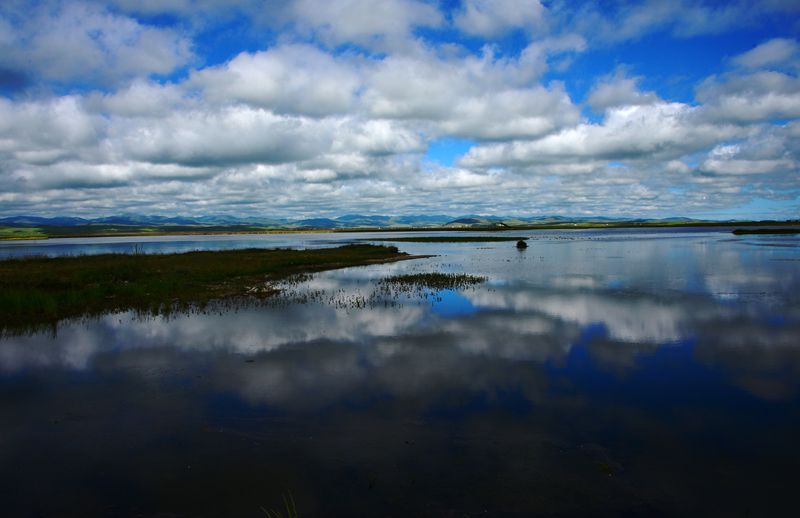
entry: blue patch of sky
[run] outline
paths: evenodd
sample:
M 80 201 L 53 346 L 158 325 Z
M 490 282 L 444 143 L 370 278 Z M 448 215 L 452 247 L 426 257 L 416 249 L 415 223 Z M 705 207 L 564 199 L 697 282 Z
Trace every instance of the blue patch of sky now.
M 425 155 L 425 160 L 437 163 L 447 167 L 452 166 L 457 159 L 468 151 L 474 145 L 474 141 L 466 139 L 454 138 L 440 138 L 431 142 Z
M 118 12 L 119 15 L 133 18 L 141 24 L 162 28 L 172 28 L 181 27 L 183 24 L 183 19 L 176 14 L 170 13 L 155 13 L 151 14 L 147 13 L 128 13 L 124 12 Z M 117 12 L 112 9 L 111 7 L 112 12 Z
M 227 62 L 243 52 L 255 52 L 267 49 L 276 42 L 277 36 L 275 32 L 265 27 L 253 28 L 250 18 L 243 13 L 239 13 L 217 24 L 210 26 L 198 34 L 194 39 L 195 53 L 203 59 L 200 67 L 212 66 Z
M 585 102 L 599 77 L 613 74 L 619 65 L 627 68 L 627 75 L 641 77 L 639 88 L 645 91 L 653 91 L 663 99 L 694 104 L 695 89 L 699 83 L 711 75 L 724 73 L 732 68 L 730 58 L 745 52 L 770 39 L 777 37 L 795 37 L 789 19 L 772 26 L 765 26 L 719 34 L 682 38 L 673 36 L 667 31 L 658 32 L 634 40 L 606 46 L 592 45 L 585 52 L 576 54 L 572 65 L 563 72 L 551 69 L 544 77 L 545 81 L 554 79 L 564 81 L 568 92 L 575 102 Z

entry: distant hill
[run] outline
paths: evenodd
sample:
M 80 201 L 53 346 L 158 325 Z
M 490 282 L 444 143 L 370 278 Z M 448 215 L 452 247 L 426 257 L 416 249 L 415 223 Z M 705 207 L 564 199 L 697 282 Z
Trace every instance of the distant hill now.
M 77 227 L 89 225 L 105 225 L 139 227 L 190 226 L 207 227 L 255 226 L 269 228 L 337 229 L 358 228 L 409 228 L 443 226 L 454 217 L 446 215 L 416 215 L 394 216 L 349 214 L 334 218 L 315 218 L 293 219 L 227 216 L 229 215 L 189 217 L 170 217 L 155 215 L 126 214 L 87 219 L 76 217 L 55 217 L 51 218 L 25 215 L 0 218 L 0 226 L 13 227 Z
M 0 218 L 0 225 L 15 227 L 59 226 L 72 226 L 85 225 L 90 223 L 94 220 L 90 220 L 74 217 L 62 217 L 48 218 L 32 216 L 18 216 L 14 217 Z
M 503 218 L 495 217 L 467 216 L 450 221 L 444 226 L 455 228 L 467 228 L 478 227 L 487 228 L 505 227 L 510 226 L 505 223 Z
M 326 218 L 311 218 L 309 219 L 304 219 L 299 221 L 293 222 L 293 226 L 298 226 L 303 228 L 318 229 L 332 229 L 339 228 L 340 224 L 336 221 Z
M 270 230 L 366 230 L 370 229 L 393 230 L 435 228 L 450 229 L 577 228 L 633 226 L 687 226 L 736 224 L 746 226 L 776 224 L 798 224 L 794 222 L 763 221 L 759 222 L 735 222 L 705 221 L 679 217 L 656 219 L 596 217 L 568 217 L 556 215 L 506 217 L 502 216 L 466 215 L 455 217 L 447 215 L 407 215 L 399 216 L 360 214 L 348 214 L 337 217 L 317 217 L 298 219 L 289 219 L 269 217 L 241 217 L 226 215 L 208 215 L 193 217 L 128 214 L 94 218 L 68 217 L 46 217 L 23 215 L 0 218 L 0 227 L 9 227 L 23 229 L 47 229 L 44 233 L 51 236 L 82 235 L 109 235 L 159 231 L 168 232 L 186 232 L 201 231 L 232 232 Z

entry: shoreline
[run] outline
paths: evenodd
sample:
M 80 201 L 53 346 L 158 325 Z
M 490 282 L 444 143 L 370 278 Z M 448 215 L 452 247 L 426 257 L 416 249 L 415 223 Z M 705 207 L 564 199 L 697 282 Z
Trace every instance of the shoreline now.
M 568 223 L 510 226 L 485 226 L 463 227 L 446 226 L 436 227 L 399 227 L 387 228 L 377 227 L 321 229 L 285 229 L 231 228 L 206 227 L 195 230 L 182 229 L 178 230 L 145 230 L 123 229 L 119 232 L 104 230 L 94 232 L 88 227 L 75 227 L 66 232 L 63 227 L 2 227 L 15 233 L 21 233 L 26 230 L 35 235 L 0 235 L 0 241 L 22 241 L 80 238 L 125 237 L 148 237 L 238 235 L 325 234 L 350 233 L 442 232 L 509 232 L 549 230 L 635 229 L 688 228 L 711 228 L 768 227 L 784 229 L 800 229 L 800 223 L 795 222 L 739 221 L 731 222 L 692 222 L 672 223 L 654 222 L 650 223 L 636 222 L 601 223 Z M 754 231 L 750 233 L 759 233 L 762 231 Z M 79 229 L 87 230 L 82 233 Z

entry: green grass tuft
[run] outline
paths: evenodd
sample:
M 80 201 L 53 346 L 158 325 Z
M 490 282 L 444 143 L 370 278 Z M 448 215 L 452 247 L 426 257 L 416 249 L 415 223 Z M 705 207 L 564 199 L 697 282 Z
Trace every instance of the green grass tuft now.
M 393 276 L 385 278 L 380 281 L 383 284 L 419 288 L 427 288 L 436 290 L 447 289 L 455 290 L 464 288 L 487 281 L 487 277 L 464 274 L 426 273 L 420 273 L 418 274 L 412 274 Z

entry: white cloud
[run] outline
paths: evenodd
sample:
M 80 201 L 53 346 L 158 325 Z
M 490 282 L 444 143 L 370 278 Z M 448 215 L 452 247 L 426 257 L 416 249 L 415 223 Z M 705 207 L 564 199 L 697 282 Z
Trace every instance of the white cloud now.
M 800 108 L 797 39 L 775 37 L 738 56 L 719 58 L 723 69 L 697 86 L 695 103 L 672 102 L 668 92 L 688 86 L 684 78 L 663 87 L 656 81 L 671 80 L 669 68 L 661 78 L 632 75 L 648 68 L 634 62 L 600 78 L 569 68 L 580 52 L 593 53 L 573 63 L 581 67 L 623 40 L 708 34 L 747 23 L 764 23 L 766 13 L 783 12 L 792 6 L 778 2 L 755 6 L 660 1 L 622 2 L 599 8 L 590 3 L 469 0 L 453 9 L 453 25 L 446 25 L 438 3 L 418 0 L 388 0 L 377 5 L 365 0 L 312 1 L 236 0 L 230 10 L 222 0 L 80 2 L 7 0 L 0 5 L 0 95 L 0 144 L 0 212 L 106 213 L 143 206 L 182 213 L 315 214 L 354 211 L 429 212 L 432 205 L 444 212 L 612 214 L 682 214 L 693 210 L 742 205 L 753 196 L 772 199 L 796 195 Z M 208 58 L 212 66 L 181 70 L 193 62 L 191 37 L 199 50 L 223 40 L 230 21 L 249 48 L 218 64 L 227 49 Z M 435 166 L 424 154 L 431 141 L 447 136 L 473 146 L 456 167 Z M 587 91 L 586 106 L 576 105 L 571 96 Z M 497 45 L 481 38 L 489 34 L 499 36 Z M 173 74 L 167 82 L 152 75 Z M 149 16 L 163 14 L 156 25 Z
M 349 119 L 341 121 L 336 131 L 332 148 L 333 152 L 358 152 L 373 155 L 388 155 L 404 153 L 420 152 L 424 150 L 424 144 L 419 134 L 394 122 L 385 120 L 368 120 L 362 121 Z
M 578 121 L 579 113 L 564 90 L 559 84 L 549 90 L 543 87 L 538 87 L 525 90 L 510 90 L 475 98 L 467 98 L 457 104 L 453 109 L 449 118 L 441 123 L 442 130 L 447 134 L 487 140 L 500 140 L 542 136 Z
M 377 4 L 371 0 L 327 0 L 323 2 L 315 0 L 297 0 L 290 5 L 289 9 L 300 30 L 312 33 L 317 39 L 331 46 L 353 43 L 372 49 L 384 50 L 406 43 L 414 27 L 438 27 L 443 21 L 441 13 L 432 5 L 415 0 L 384 0 Z
M 85 104 L 88 108 L 98 113 L 109 115 L 127 117 L 149 117 L 156 118 L 168 116 L 172 111 L 187 104 L 184 94 L 183 89 L 175 85 L 164 85 L 150 81 L 136 80 L 124 88 L 112 93 L 102 94 L 98 92 L 94 92 L 86 96 Z
M 613 75 L 602 78 L 592 89 L 587 100 L 588 104 L 594 108 L 601 109 L 618 106 L 633 105 L 651 104 L 659 100 L 658 96 L 653 92 L 643 92 L 638 89 L 638 82 L 643 78 L 639 77 L 627 77 L 624 68 L 618 68 Z
M 193 110 L 176 113 L 154 124 L 150 121 L 138 119 L 130 123 L 122 122 L 113 128 L 115 136 L 126 154 L 136 159 L 154 163 L 172 163 L 197 166 L 254 163 L 285 163 L 312 158 L 326 152 L 331 146 L 333 125 L 327 122 L 318 122 L 307 118 L 280 116 L 266 110 L 237 105 L 213 110 Z
M 537 140 L 506 143 L 473 147 L 460 163 L 466 167 L 487 167 L 520 166 L 574 161 L 580 159 L 621 160 L 643 158 L 672 159 L 690 152 L 703 149 L 722 139 L 737 134 L 733 128 L 703 124 L 696 117 L 697 110 L 684 104 L 660 102 L 649 105 L 616 107 L 608 110 L 602 124 L 583 123 Z
M 697 90 L 697 99 L 704 103 L 705 116 L 712 120 L 745 123 L 764 121 L 772 119 L 786 119 L 800 117 L 800 78 L 779 72 L 769 71 L 763 71 L 742 75 L 725 75 L 721 77 L 712 77 L 703 82 Z
M 739 142 L 727 144 L 721 144 L 714 147 L 699 167 L 700 171 L 717 175 L 760 175 L 780 173 L 787 178 L 797 177 L 800 172 L 800 145 L 795 142 L 797 129 L 795 124 L 775 127 L 765 127 L 758 132 Z
M 717 174 L 738 175 L 765 174 L 786 171 L 797 170 L 797 163 L 788 159 L 768 160 L 740 160 L 727 157 L 723 159 L 710 158 L 703 163 L 700 170 Z
M 51 5 L 43 4 L 26 13 L 13 27 L 12 40 L 0 37 L 0 50 L 9 66 L 27 71 L 47 80 L 68 82 L 75 81 L 113 85 L 138 76 L 154 74 L 168 74 L 187 63 L 192 57 L 190 42 L 174 30 L 143 25 L 131 18 L 115 14 L 95 4 L 60 2 Z
M 84 111 L 78 97 L 69 96 L 40 102 L 13 102 L 0 97 L 0 158 L 32 163 L 47 163 L 74 156 L 82 148 L 95 144 L 102 134 L 104 124 L 100 118 L 91 116 Z
M 347 112 L 352 108 L 360 81 L 357 67 L 350 63 L 343 62 L 313 47 L 305 45 L 287 45 L 252 54 L 244 52 L 222 66 L 201 70 L 192 75 L 191 83 L 202 87 L 204 96 L 214 103 L 242 102 L 270 109 L 276 112 L 319 116 Z
M 498 36 L 512 29 L 521 28 L 530 31 L 541 24 L 545 9 L 539 0 L 464 0 L 461 8 L 453 17 L 454 25 L 463 32 L 488 38 Z
M 749 51 L 739 55 L 733 59 L 734 63 L 746 68 L 761 68 L 766 66 L 782 64 L 798 56 L 800 48 L 796 40 L 784 38 L 777 38 L 766 41 Z
M 363 98 L 366 109 L 372 116 L 388 118 L 427 121 L 434 123 L 434 130 L 445 134 L 487 140 L 541 136 L 578 121 L 579 113 L 560 84 L 552 84 L 549 89 L 539 85 L 527 86 L 539 71 L 538 62 L 540 55 L 524 51 L 517 60 L 495 59 L 492 53 L 487 51 L 480 58 L 442 59 L 426 54 L 415 56 L 390 57 L 384 60 L 370 72 Z

